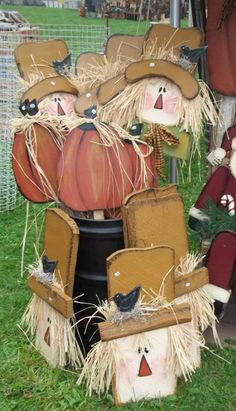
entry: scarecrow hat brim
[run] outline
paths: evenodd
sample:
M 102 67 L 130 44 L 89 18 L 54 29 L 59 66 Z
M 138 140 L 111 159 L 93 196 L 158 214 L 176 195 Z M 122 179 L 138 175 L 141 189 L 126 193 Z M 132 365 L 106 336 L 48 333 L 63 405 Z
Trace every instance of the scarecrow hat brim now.
M 31 101 L 35 99 L 39 102 L 45 97 L 51 94 L 56 93 L 64 92 L 65 93 L 69 93 L 75 95 L 79 94 L 78 93 L 77 89 L 64 77 L 60 76 L 56 76 L 54 77 L 50 77 L 40 81 L 31 87 L 25 92 L 21 98 L 21 102 L 27 100 Z
M 79 96 L 76 101 L 75 106 L 75 110 L 78 115 L 82 117 L 85 115 L 85 111 L 89 109 L 91 107 L 97 104 L 97 87 L 93 87 L 95 88 L 89 89 L 88 88 L 87 92 Z
M 103 83 L 98 87 L 97 96 L 97 100 L 100 105 L 104 105 L 118 95 L 124 90 L 128 83 L 123 74 L 112 78 Z
M 184 97 L 190 100 L 194 98 L 198 95 L 200 89 L 197 81 L 192 74 L 178 65 L 169 61 L 153 59 L 143 60 L 130 64 L 127 68 L 124 75 L 117 76 L 105 82 L 98 87 L 97 99 L 99 104 L 104 105 L 110 101 L 123 91 L 128 84 L 133 83 L 146 78 L 155 77 L 163 77 L 171 81 L 179 87 Z
M 199 91 L 199 87 L 198 83 L 190 72 L 187 71 L 180 66 L 176 64 L 169 61 L 149 59 L 150 60 L 142 60 L 138 62 L 133 63 L 128 66 L 125 72 L 125 76 L 126 80 L 130 83 L 136 82 L 145 78 L 154 77 L 162 77 L 166 78 L 176 84 L 180 89 L 184 97 L 188 99 L 193 99 L 198 95 Z

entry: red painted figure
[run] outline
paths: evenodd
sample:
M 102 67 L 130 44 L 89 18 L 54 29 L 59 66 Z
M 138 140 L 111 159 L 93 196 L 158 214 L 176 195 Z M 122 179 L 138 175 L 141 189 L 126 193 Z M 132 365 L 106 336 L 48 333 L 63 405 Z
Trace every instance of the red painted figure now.
M 208 181 L 204 187 L 194 206 L 189 211 L 191 228 L 195 228 L 197 221 L 204 221 L 204 210 L 209 200 L 213 201 L 215 205 L 220 208 L 225 208 L 230 216 L 235 219 L 236 207 L 236 126 L 231 126 L 224 135 L 222 145 L 211 153 L 211 159 L 215 157 L 215 164 L 219 163 L 225 157 L 229 157 L 229 163 L 227 166 L 223 165 L 219 166 Z M 233 230 L 224 230 L 222 226 L 222 230 L 214 237 L 209 250 L 206 256 L 206 265 L 208 269 L 210 283 L 207 288 L 211 296 L 216 300 L 226 303 L 230 296 L 230 292 L 233 273 L 236 260 L 236 232 Z

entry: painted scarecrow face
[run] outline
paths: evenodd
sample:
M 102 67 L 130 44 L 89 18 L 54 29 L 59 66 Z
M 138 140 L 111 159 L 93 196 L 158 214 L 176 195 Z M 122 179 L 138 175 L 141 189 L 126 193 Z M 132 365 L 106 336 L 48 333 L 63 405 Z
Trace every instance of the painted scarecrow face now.
M 40 315 L 36 332 L 36 340 L 35 344 L 41 353 L 52 366 L 56 366 L 58 364 L 59 360 L 58 343 L 55 339 L 51 317 L 49 312 L 54 309 L 44 303 L 44 310 L 41 310 Z
M 116 341 L 117 345 L 117 352 L 116 381 L 116 391 L 121 403 L 138 400 L 146 398 L 154 398 L 174 394 L 176 381 L 174 375 L 167 373 L 166 365 L 168 345 L 168 336 L 167 329 L 160 329 L 133 336 L 121 338 Z
M 51 94 L 41 101 L 38 106 L 40 111 L 48 113 L 52 115 L 56 115 L 60 116 L 69 114 L 73 112 L 74 112 L 74 105 L 77 98 L 74 94 L 64 93 L 60 92 L 62 93 L 55 93 Z
M 139 110 L 137 114 L 139 118 L 149 123 L 158 124 L 162 124 L 170 126 L 177 125 L 179 121 L 178 104 L 182 96 L 180 89 L 174 83 L 163 78 L 154 78 L 149 80 L 145 90 L 143 101 Z

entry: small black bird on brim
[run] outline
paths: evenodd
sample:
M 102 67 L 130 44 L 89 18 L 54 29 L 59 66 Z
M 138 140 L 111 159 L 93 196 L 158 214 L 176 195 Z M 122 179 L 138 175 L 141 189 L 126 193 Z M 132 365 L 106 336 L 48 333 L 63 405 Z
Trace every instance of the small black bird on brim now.
M 201 56 L 206 52 L 207 46 L 208 45 L 203 46 L 198 48 L 192 49 L 185 45 L 184 45 L 180 47 L 180 58 L 186 59 L 187 60 L 191 63 L 196 63 Z
M 133 310 L 137 301 L 139 297 L 141 286 L 137 286 L 127 294 L 118 293 L 114 295 L 113 299 L 117 307 L 120 312 L 129 312 Z
M 46 273 L 52 273 L 54 272 L 58 262 L 54 260 L 49 260 L 47 256 L 45 254 L 42 259 L 43 268 L 43 272 Z

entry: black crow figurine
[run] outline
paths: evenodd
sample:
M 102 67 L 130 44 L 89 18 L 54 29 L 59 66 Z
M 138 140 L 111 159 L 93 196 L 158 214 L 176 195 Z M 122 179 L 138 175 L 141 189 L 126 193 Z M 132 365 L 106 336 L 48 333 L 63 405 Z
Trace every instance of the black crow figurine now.
M 118 293 L 114 295 L 113 299 L 118 308 L 119 311 L 122 312 L 129 312 L 133 310 L 137 301 L 139 297 L 141 286 L 138 286 L 132 290 L 128 293 L 126 294 Z
M 184 45 L 180 47 L 180 58 L 185 59 L 191 63 L 197 63 L 199 59 L 205 52 L 207 48 L 207 45 L 203 46 L 198 48 L 192 49 L 185 45 Z
M 42 259 L 43 268 L 43 272 L 46 273 L 50 273 L 52 274 L 54 272 L 57 265 L 57 261 L 53 260 L 49 260 L 47 256 L 45 254 Z
M 53 67 L 57 74 L 61 75 L 65 75 L 69 73 L 70 72 L 71 64 L 71 56 L 70 54 L 66 56 L 64 60 L 56 60 L 52 62 Z

